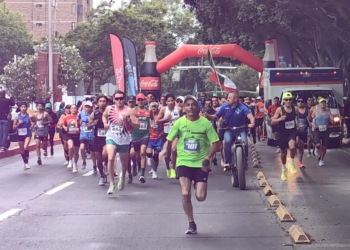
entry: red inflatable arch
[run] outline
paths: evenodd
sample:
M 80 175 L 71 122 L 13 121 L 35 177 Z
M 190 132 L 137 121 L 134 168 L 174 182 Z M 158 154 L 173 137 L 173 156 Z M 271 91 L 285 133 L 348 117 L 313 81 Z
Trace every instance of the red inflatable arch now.
M 213 57 L 232 57 L 237 59 L 255 70 L 259 72 L 263 72 L 263 61 L 249 52 L 248 52 L 236 44 L 229 44 L 225 45 L 184 45 L 158 62 L 157 65 L 157 70 L 160 74 L 166 71 L 183 60 L 189 57 L 206 57 L 209 48 Z

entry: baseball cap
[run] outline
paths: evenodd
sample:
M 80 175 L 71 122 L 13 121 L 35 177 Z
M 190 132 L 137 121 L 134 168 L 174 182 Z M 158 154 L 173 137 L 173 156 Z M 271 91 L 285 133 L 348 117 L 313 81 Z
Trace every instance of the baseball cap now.
M 46 103 L 45 106 L 45 108 L 52 108 L 52 107 L 51 103 Z
M 158 106 L 160 105 L 156 102 L 151 102 L 149 106 L 151 107 L 154 106 Z
M 319 102 L 317 103 L 326 102 L 326 99 L 324 98 L 321 98 L 317 101 Z
M 182 99 L 183 103 L 185 98 L 183 96 L 179 96 L 175 99 L 177 100 L 180 99 L 181 101 Z
M 92 107 L 93 106 L 91 101 L 86 101 L 84 105 L 84 106 L 88 106 Z
M 136 96 L 136 100 L 139 99 L 146 99 L 144 94 L 142 93 L 138 93 Z
M 262 99 L 259 95 L 256 99 L 257 100 L 261 100 Z
M 128 102 L 135 102 L 136 101 L 136 97 L 134 96 L 128 96 L 128 100 L 127 98 Z
M 198 105 L 198 101 L 197 98 L 191 95 L 187 95 L 184 99 L 184 104 L 187 100 L 191 99 L 194 100 Z
M 289 92 L 285 92 L 282 97 L 284 99 L 289 99 L 293 98 L 293 95 Z

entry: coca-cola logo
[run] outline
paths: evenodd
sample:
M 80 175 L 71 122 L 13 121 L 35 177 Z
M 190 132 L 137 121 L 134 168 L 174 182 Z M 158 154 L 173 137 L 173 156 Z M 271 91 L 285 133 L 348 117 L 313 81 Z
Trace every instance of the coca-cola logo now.
M 142 87 L 157 88 L 159 85 L 159 79 L 145 80 L 142 79 L 141 81 L 141 85 Z
M 221 47 L 211 47 L 210 50 L 211 54 L 215 55 L 219 55 L 221 52 Z M 200 55 L 207 55 L 208 51 L 208 48 L 206 47 L 200 47 L 197 52 L 199 56 Z

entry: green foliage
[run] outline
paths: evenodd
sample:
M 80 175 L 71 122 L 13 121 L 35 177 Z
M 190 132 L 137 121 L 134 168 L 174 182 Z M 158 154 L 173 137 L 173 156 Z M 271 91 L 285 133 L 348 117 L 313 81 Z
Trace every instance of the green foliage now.
M 36 53 L 32 55 L 25 54 L 22 59 L 15 62 L 10 62 L 4 69 L 4 74 L 0 76 L 0 82 L 15 99 L 23 101 L 30 102 L 40 95 L 43 97 L 43 93 L 39 93 L 37 89 L 37 66 L 38 54 Z M 85 70 L 83 61 L 79 54 L 79 52 L 74 46 L 65 46 L 64 44 L 60 44 L 61 52 L 61 58 L 59 66 L 59 80 L 61 85 L 68 88 L 66 89 L 69 91 L 73 90 L 75 85 L 85 77 L 84 70 Z
M 27 24 L 25 20 L 24 15 L 19 12 L 15 12 L 11 10 L 7 7 L 5 2 L 2 3 L 0 3 L 0 66 L 0 74 L 4 73 L 3 72 L 3 68 L 13 59 L 14 55 L 30 54 L 33 52 L 32 41 L 32 37 L 27 28 Z

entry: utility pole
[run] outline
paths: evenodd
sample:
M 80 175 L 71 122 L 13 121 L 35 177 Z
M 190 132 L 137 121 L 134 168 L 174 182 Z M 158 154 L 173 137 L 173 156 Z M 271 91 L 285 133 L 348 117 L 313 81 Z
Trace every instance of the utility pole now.
M 48 21 L 49 25 L 48 32 L 49 32 L 48 37 L 48 54 L 49 72 L 49 91 L 52 91 L 53 93 L 53 60 L 52 41 L 52 0 L 49 0 L 48 12 Z M 54 105 L 54 102 L 53 95 L 52 93 L 50 102 L 51 100 L 52 105 Z M 46 93 L 45 94 L 46 96 Z

